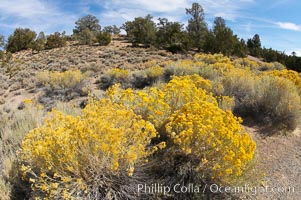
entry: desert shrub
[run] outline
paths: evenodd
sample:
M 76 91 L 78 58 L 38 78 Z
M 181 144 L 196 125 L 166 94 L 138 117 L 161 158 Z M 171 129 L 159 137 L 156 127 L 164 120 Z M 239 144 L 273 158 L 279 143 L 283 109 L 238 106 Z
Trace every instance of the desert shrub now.
M 93 40 L 95 40 L 95 34 L 87 28 L 85 28 L 75 35 L 76 38 L 79 42 L 79 44 L 84 45 L 89 45 L 93 44 Z
M 222 80 L 223 95 L 234 97 L 235 101 L 234 113 L 247 119 L 249 118 L 259 124 L 266 126 L 274 126 L 275 129 L 279 129 L 292 130 L 296 128 L 296 123 L 299 117 L 300 107 L 300 99 L 299 92 L 296 86 L 298 83 L 297 74 L 291 73 L 292 77 L 289 79 L 289 73 L 279 71 L 265 73 L 264 75 L 256 75 L 249 70 L 237 69 L 225 74 Z M 288 79 L 277 76 L 287 76 Z M 294 81 L 293 83 L 290 79 Z
M 207 65 L 203 65 L 205 66 L 200 66 L 198 71 L 199 75 L 206 79 L 208 79 L 212 81 L 214 81 L 220 78 L 222 74 L 220 71 L 215 68 L 211 67 L 213 66 Z
M 231 183 L 232 179 L 235 180 L 241 175 L 248 164 L 253 158 L 256 147 L 255 143 L 248 134 L 244 132 L 242 126 L 240 125 L 241 119 L 237 118 L 229 111 L 225 112 L 220 109 L 214 104 L 204 101 L 197 101 L 186 104 L 172 115 L 166 125 L 167 132 L 175 144 L 175 148 L 178 148 L 200 161 L 195 167 L 197 171 L 201 172 L 205 177 L 210 177 L 215 181 L 225 184 Z
M 171 81 L 166 84 L 161 84 L 156 88 L 152 87 L 137 91 L 130 89 L 122 90 L 117 84 L 107 91 L 107 96 L 114 102 L 119 103 L 132 110 L 144 119 L 152 122 L 160 135 L 159 141 L 165 141 L 168 148 L 157 154 L 153 166 L 153 175 L 166 184 L 178 183 L 183 184 L 204 182 L 208 183 L 210 182 L 226 184 L 231 184 L 243 178 L 243 174 L 255 172 L 249 165 L 254 156 L 255 144 L 241 126 L 241 119 L 237 118 L 226 107 L 224 111 L 218 107 L 220 102 L 224 101 L 232 102 L 233 107 L 233 98 L 220 96 L 217 100 L 210 91 L 212 90 L 212 83 L 197 75 L 174 77 Z M 183 199 L 188 198 L 190 194 L 186 194 L 178 198 Z
M 172 63 L 164 68 L 164 78 L 167 83 L 171 78 L 173 76 L 183 76 L 188 75 L 199 74 L 199 67 L 193 66 L 193 62 L 189 60 L 180 60 L 180 61 Z
M 52 72 L 48 71 L 38 72 L 36 76 L 39 83 L 49 88 L 49 90 L 62 89 L 75 89 L 80 87 L 84 84 L 83 83 L 85 76 L 79 71 L 81 70 L 67 70 L 69 71 L 61 72 Z
M 0 174 L 0 195 L 2 199 L 3 200 L 8 200 L 12 199 L 9 197 L 11 196 L 10 191 L 10 187 L 9 183 L 5 182 L 3 178 L 2 178 Z
M 261 71 L 266 71 L 273 70 L 274 65 L 272 64 L 274 63 L 269 63 L 263 62 L 259 64 L 258 70 Z
M 296 71 L 284 69 L 282 70 L 275 70 L 267 72 L 266 74 L 278 77 L 281 77 L 287 79 L 291 81 L 295 84 L 298 89 L 298 90 L 301 95 L 301 79 L 299 75 Z
M 105 32 L 97 32 L 95 38 L 96 36 L 96 41 L 98 44 L 102 46 L 106 46 L 110 44 L 111 42 L 111 35 L 109 33 Z
M 224 111 L 218 107 L 222 101 L 229 102 L 231 98 L 220 95 L 219 99 L 213 96 L 212 82 L 196 75 L 175 77 L 167 83 L 162 83 L 156 87 L 149 87 L 142 90 L 122 89 L 118 84 L 108 89 L 102 100 L 90 100 L 86 106 L 79 115 L 69 115 L 53 110 L 42 125 L 30 131 L 23 141 L 20 153 L 21 170 L 24 180 L 31 185 L 31 198 L 70 199 L 136 199 L 142 197 L 137 194 L 137 183 L 147 184 L 153 181 L 165 183 L 172 179 L 179 183 L 198 183 L 211 181 L 215 183 L 230 184 L 241 178 L 249 170 L 248 166 L 254 155 L 255 144 L 241 126 L 241 120 L 237 118 L 229 111 Z M 198 179 L 188 179 L 190 174 L 197 175 Z M 191 194 L 184 194 L 183 199 L 187 198 Z M 149 199 L 153 196 L 144 196 Z
M 37 80 L 37 86 L 42 88 L 45 92 L 44 94 L 39 97 L 39 102 L 43 104 L 49 112 L 51 110 L 57 100 L 67 102 L 76 98 L 89 95 L 90 88 L 86 79 L 86 74 L 82 74 L 79 70 L 67 70 L 69 71 L 62 72 L 50 71 L 46 71 L 38 72 L 36 76 Z
M 206 63 L 207 64 L 221 63 L 228 64 L 232 64 L 232 63 L 229 57 L 227 57 L 222 54 L 197 54 L 194 56 L 194 60 L 197 61 L 201 61 Z
M 22 149 L 20 155 L 23 164 L 21 168 L 24 178 L 32 183 L 32 196 L 37 198 L 66 199 L 74 198 L 89 199 L 103 199 L 101 198 L 127 199 L 136 194 L 136 187 L 129 185 L 135 177 L 135 166 L 147 161 L 145 159 L 159 148 L 163 148 L 165 143 L 161 143 L 157 146 L 150 146 L 151 139 L 156 137 L 157 133 L 152 124 L 142 119 L 132 111 L 127 109 L 123 106 L 112 103 L 106 100 L 100 101 L 92 101 L 84 108 L 81 116 L 75 116 L 65 115 L 60 112 L 54 110 L 49 115 L 42 126 L 32 130 L 27 134 L 22 144 Z
M 300 110 L 301 100 L 297 89 L 294 84 L 289 80 L 279 77 L 263 76 L 258 83 L 257 87 L 258 89 L 255 96 L 256 102 L 254 109 L 260 117 L 257 118 L 264 118 L 263 122 L 270 123 L 275 127 L 281 129 L 289 130 L 293 130 L 297 127 L 297 122 L 300 116 Z
M 235 59 L 233 62 L 235 66 L 235 67 L 240 68 L 247 68 L 252 69 L 250 70 L 257 69 L 259 66 L 260 65 L 256 62 L 247 58 L 237 58 L 239 59 Z
M 215 96 L 216 99 L 218 103 L 218 107 L 222 109 L 222 110 L 229 111 L 233 111 L 235 106 L 235 99 L 233 97 L 218 95 L 220 96 Z
M 153 87 L 138 91 L 135 91 L 131 89 L 124 90 L 120 89 L 118 85 L 114 86 L 108 90 L 107 95 L 113 102 L 120 103 L 134 110 L 137 114 L 142 116 L 146 120 L 150 121 L 154 124 L 156 128 L 160 129 L 170 115 L 174 112 L 179 109 L 184 105 L 194 100 L 197 101 L 202 101 L 202 100 L 214 103 L 214 104 L 218 105 L 216 100 L 211 93 L 207 92 L 207 90 L 211 90 L 212 88 L 211 82 L 197 75 L 190 75 L 192 76 L 174 77 L 168 84 L 163 84 L 158 88 Z
M 273 65 L 273 69 L 276 70 L 282 70 L 287 69 L 285 68 L 287 67 L 282 64 L 278 62 L 274 62 L 272 63 Z
M 178 43 L 173 43 L 166 46 L 166 50 L 171 52 L 174 53 L 182 53 L 186 51 L 186 50 L 185 46 L 181 43 L 180 42 Z
M 7 44 L 7 51 L 9 51 L 13 53 L 18 51 L 25 50 L 29 48 L 30 48 L 30 44 L 33 42 L 36 37 L 36 33 L 33 31 L 27 28 L 23 29 L 24 28 L 17 28 L 12 35 L 9 36 Z
M 101 76 L 99 81 L 100 85 L 100 88 L 105 90 L 117 83 L 121 83 L 124 87 L 128 87 L 128 85 L 130 82 L 130 71 L 128 70 L 116 68 L 114 68 L 106 71 L 104 75 Z
M 0 193 L 1 199 L 12 199 L 10 198 L 22 199 L 25 197 L 26 193 L 30 188 L 27 188 L 28 185 L 24 184 L 21 179 L 18 172 L 19 165 L 18 160 L 16 153 L 19 149 L 21 145 L 23 139 L 27 132 L 41 124 L 42 119 L 44 114 L 43 107 L 35 103 L 29 99 L 24 99 L 24 109 L 17 111 L 10 116 L 1 116 L 0 127 L 0 166 L 2 162 L 2 168 L 0 174 Z
M 47 36 L 46 49 L 51 49 L 55 48 L 64 47 L 66 44 L 66 40 L 65 35 L 58 32 L 53 33 L 55 34 L 49 34 L 51 35 Z
M 251 74 L 253 73 L 249 70 L 239 69 L 234 69 L 236 70 L 232 70 L 224 75 L 221 81 L 222 83 L 223 90 L 223 94 L 227 96 L 235 97 L 236 109 L 244 109 L 249 110 L 248 105 L 252 103 L 251 102 L 255 100 L 254 98 L 255 94 L 255 88 L 256 76 Z
M 148 68 L 143 70 L 138 71 L 134 73 L 133 74 L 132 83 L 132 87 L 142 89 L 147 86 L 151 86 L 155 83 L 159 81 L 163 74 L 163 68 L 159 66 L 152 66 Z
M 228 73 L 236 70 L 235 66 L 231 63 L 230 63 L 217 62 L 213 64 L 209 64 L 208 67 L 210 67 L 217 71 L 218 73 L 222 75 L 226 75 Z
M 130 73 L 129 70 L 121 69 L 117 68 L 113 68 L 113 69 L 108 70 L 106 74 L 109 74 L 107 75 L 114 77 L 112 78 L 121 79 L 128 79 Z
M 144 70 L 143 71 L 147 77 L 153 78 L 154 79 L 159 77 L 163 75 L 163 68 L 159 66 L 152 66 Z

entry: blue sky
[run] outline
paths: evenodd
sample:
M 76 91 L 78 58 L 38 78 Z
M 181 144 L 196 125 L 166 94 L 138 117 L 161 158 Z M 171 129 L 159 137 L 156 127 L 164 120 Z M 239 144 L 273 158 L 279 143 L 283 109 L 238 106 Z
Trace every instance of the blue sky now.
M 205 11 L 207 24 L 211 27 L 213 21 L 216 16 L 220 16 L 224 18 L 228 26 L 240 37 L 245 39 L 253 37 L 256 33 L 260 35 L 263 46 L 283 51 L 289 54 L 293 51 L 297 52 L 297 55 L 301 56 L 301 2 L 297 0 L 215 0 L 145 0 L 0 0 L 0 34 L 7 36 L 13 32 L 16 27 L 28 27 L 38 32 L 43 31 L 47 34 L 57 31 L 61 31 L 65 30 L 70 35 L 77 19 L 87 14 L 93 14 L 99 19 L 102 27 L 115 24 L 119 26 L 128 20 L 132 20 L 136 17 L 152 14 L 156 20 L 159 17 L 165 17 L 172 21 L 180 21 L 187 25 L 187 17 L 185 14 L 185 8 L 189 8 L 193 2 L 197 2 L 202 5 Z

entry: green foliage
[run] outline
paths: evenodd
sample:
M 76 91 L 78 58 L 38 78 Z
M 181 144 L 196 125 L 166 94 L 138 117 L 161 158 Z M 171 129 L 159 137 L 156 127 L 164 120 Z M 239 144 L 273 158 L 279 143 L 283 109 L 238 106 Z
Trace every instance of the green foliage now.
M 183 24 L 182 24 L 178 22 L 169 22 L 168 19 L 164 18 L 158 18 L 159 22 L 157 27 L 156 38 L 156 46 L 161 47 L 162 47 L 173 53 L 183 52 L 183 51 L 188 49 L 189 43 L 189 39 L 187 33 L 183 31 Z
M 246 57 L 248 52 L 248 51 L 245 41 L 242 39 L 239 40 L 237 37 L 237 41 L 234 47 L 234 55 L 238 56 L 239 57 Z
M 156 26 L 154 22 L 152 20 L 152 16 L 150 15 L 145 16 L 147 17 L 141 18 L 143 17 L 138 17 L 133 21 L 127 21 L 124 25 L 123 23 L 122 29 L 124 29 L 127 33 L 128 38 L 129 36 L 131 43 L 132 41 L 133 46 L 136 46 L 140 44 L 147 46 L 154 43 L 156 34 Z
M 249 53 L 253 56 L 260 57 L 261 55 L 261 45 L 260 36 L 257 34 L 255 34 L 252 39 L 248 39 L 247 44 L 248 50 L 249 48 Z
M 106 45 L 110 44 L 111 40 L 111 35 L 109 33 L 105 32 L 100 32 L 96 33 L 96 41 L 99 45 L 104 46 L 108 46 Z
M 87 28 L 84 29 L 80 32 L 77 34 L 76 33 L 76 37 L 79 42 L 79 44 L 84 45 L 89 45 L 93 44 L 93 42 L 95 39 L 95 34 Z
M 5 39 L 3 35 L 0 35 L 0 47 L 4 47 L 5 43 Z
M 120 34 L 120 28 L 119 28 L 115 25 L 111 26 L 107 26 L 103 28 L 103 32 L 104 32 L 108 33 L 112 35 L 116 35 Z
M 77 20 L 75 23 L 76 25 L 74 30 L 73 28 L 73 33 L 76 34 L 81 32 L 86 29 L 87 29 L 93 32 L 99 31 L 101 30 L 101 26 L 99 24 L 99 20 L 94 16 L 89 14 Z
M 214 21 L 214 25 L 213 30 L 209 31 L 206 35 L 206 38 L 204 48 L 205 52 L 216 53 L 221 53 L 228 56 L 233 55 L 237 55 L 241 57 L 245 57 L 247 52 L 246 46 L 243 40 L 239 40 L 239 38 L 235 35 L 234 35 L 232 30 L 228 27 L 227 27 L 224 19 L 220 17 L 216 17 Z
M 35 51 L 40 52 L 40 51 L 45 49 L 46 42 L 46 38 L 44 34 L 44 32 L 40 32 L 37 38 L 34 42 L 31 43 L 31 47 L 33 51 Z
M 7 51 L 9 51 L 13 53 L 19 51 L 28 49 L 36 37 L 36 33 L 33 31 L 27 28 L 23 29 L 24 28 L 17 28 L 12 35 L 9 36 L 7 46 Z
M 66 42 L 65 35 L 58 32 L 54 32 L 56 33 L 50 35 L 47 37 L 46 48 L 49 49 L 62 47 L 66 45 Z
M 188 25 L 187 30 L 192 42 L 192 47 L 196 48 L 200 51 L 203 47 L 205 39 L 206 32 L 208 31 L 207 25 L 205 21 L 205 15 L 204 10 L 201 5 L 197 3 L 193 3 L 191 8 L 187 9 L 186 10 L 186 14 L 190 15 L 191 17 L 188 21 Z

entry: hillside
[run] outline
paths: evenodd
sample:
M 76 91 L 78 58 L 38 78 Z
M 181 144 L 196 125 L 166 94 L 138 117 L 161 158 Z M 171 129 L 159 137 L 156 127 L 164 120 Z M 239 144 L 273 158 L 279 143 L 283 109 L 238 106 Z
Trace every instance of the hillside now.
M 180 96 L 188 91 L 192 93 L 191 99 L 210 102 L 220 114 L 232 112 L 241 116 L 245 122 L 243 126 L 256 143 L 257 170 L 266 174 L 264 178 L 260 176 L 252 178 L 263 180 L 252 187 L 257 189 L 257 193 L 226 194 L 191 196 L 151 196 L 155 199 L 181 198 L 196 199 L 214 198 L 268 199 L 298 199 L 301 194 L 301 139 L 300 122 L 297 116 L 299 108 L 297 104 L 300 100 L 301 86 L 296 77 L 301 79 L 297 73 L 285 71 L 283 66 L 278 63 L 265 63 L 254 57 L 243 59 L 230 58 L 217 55 L 196 54 L 192 52 L 185 54 L 173 54 L 164 50 L 158 50 L 150 48 L 135 48 L 122 38 L 117 37 L 107 46 L 99 46 L 77 45 L 71 42 L 65 47 L 42 51 L 35 55 L 29 50 L 14 53 L 13 58 L 10 62 L 0 67 L 0 116 L 1 134 L 0 140 L 5 141 L 0 153 L 0 188 L 5 192 L 9 186 L 5 186 L 2 176 L 14 183 L 12 177 L 6 177 L 17 171 L 13 163 L 16 159 L 21 162 L 14 152 L 23 139 L 22 131 L 14 133 L 8 131 L 9 127 L 22 127 L 22 130 L 31 130 L 37 126 L 23 123 L 26 118 L 34 121 L 38 126 L 37 118 L 41 119 L 50 110 L 55 107 L 68 113 L 76 113 L 85 106 L 90 96 L 100 99 L 107 95 L 104 87 L 117 83 L 121 83 L 121 89 L 112 90 L 112 101 L 125 104 L 136 112 L 137 103 L 121 102 L 126 94 L 122 89 L 132 88 L 146 93 L 141 103 L 150 101 L 160 108 L 166 108 L 156 101 L 156 93 L 152 93 L 155 89 L 148 91 L 148 87 L 159 88 L 157 92 L 166 95 L 173 92 Z M 51 73 L 44 76 L 43 72 L 65 72 L 79 70 L 70 76 L 67 81 L 56 79 L 63 82 L 58 84 L 51 82 Z M 24 195 L 24 187 L 38 182 L 38 178 L 31 182 L 19 182 L 15 186 L 13 195 Z M 157 128 L 159 124 L 164 122 L 164 110 L 153 111 L 162 117 L 154 116 L 157 121 L 147 118 Z M 174 81 L 177 87 L 163 85 L 166 78 L 170 80 L 172 75 L 188 77 Z M 190 102 L 183 97 L 183 104 L 174 110 L 185 112 L 190 108 L 181 109 Z M 26 110 L 27 102 L 32 103 L 34 107 L 29 107 L 32 115 L 22 116 Z M 80 76 L 80 84 L 76 84 L 70 91 L 66 86 L 77 81 L 76 75 Z M 129 116 L 134 116 L 134 113 L 126 113 L 116 122 L 120 123 Z M 236 121 L 232 128 L 232 117 L 227 123 L 231 124 L 229 130 L 238 131 Z M 112 108 L 102 107 L 105 113 L 120 112 Z M 272 93 L 278 86 L 280 94 L 286 94 L 288 99 L 283 100 L 282 95 Z M 210 125 L 225 128 L 224 122 L 219 125 L 220 121 L 215 121 Z M 221 176 L 221 183 L 230 183 L 227 177 Z M 266 186 L 276 188 L 281 191 L 263 190 Z M 121 173 L 122 180 L 117 179 L 124 184 L 128 179 Z M 260 103 L 260 111 L 267 109 L 267 112 L 258 113 L 257 108 Z M 55 175 L 49 171 L 46 175 L 55 179 Z M 264 92 L 260 90 L 264 85 L 270 84 Z M 189 88 L 189 84 L 197 85 L 196 90 Z M 131 172 L 134 176 L 140 173 L 139 169 Z M 138 93 L 133 92 L 131 98 L 137 98 Z M 214 154 L 208 154 L 209 163 L 211 156 L 214 161 Z M 195 73 L 199 74 L 202 78 L 192 77 Z M 134 184 L 136 180 L 129 179 L 129 184 Z M 255 95 L 261 92 L 265 99 Z M 103 111 L 99 108 L 95 107 L 99 114 Z M 287 118 L 281 118 L 281 114 L 287 114 Z M 161 138 L 167 137 L 167 130 Z M 38 105 L 43 105 L 40 113 Z M 86 111 L 92 113 L 93 107 Z M 53 73 L 53 77 L 62 75 Z M 182 158 L 180 154 L 176 164 Z M 274 113 L 274 106 L 279 110 Z M 174 181 L 171 177 L 165 180 Z M 223 96 L 230 96 L 229 100 Z M 278 106 L 277 101 L 283 103 Z M 192 114 L 199 115 L 192 110 Z M 16 122 L 19 116 L 20 123 Z M 212 184 L 216 183 L 205 179 Z M 178 122 L 183 123 L 184 118 Z M 36 177 L 30 176 L 30 180 Z M 108 184 L 97 180 L 102 184 Z M 170 163 L 166 160 L 166 165 Z M 146 170 L 142 167 L 141 171 Z
M 91 72 L 91 75 L 88 79 L 91 84 L 95 85 L 95 80 L 108 69 L 113 68 L 117 68 L 133 70 L 143 69 L 149 65 L 148 62 L 162 62 L 170 60 L 177 60 L 181 58 L 186 58 L 187 56 L 175 54 L 174 55 L 165 51 L 152 50 L 140 48 L 127 47 L 132 45 L 123 39 L 115 38 L 112 43 L 105 47 L 99 46 L 86 46 L 69 44 L 68 46 L 44 51 L 38 54 L 34 54 L 29 50 L 19 52 L 14 54 L 11 62 L 6 65 L 1 67 L 1 83 L 0 89 L 2 108 L 16 109 L 19 103 L 24 99 L 28 97 L 32 98 L 32 95 L 37 95 L 39 91 L 35 90 L 36 81 L 35 74 L 39 71 L 49 70 L 50 71 L 62 71 L 75 69 L 79 69 L 83 72 Z M 97 89 L 97 86 L 92 86 L 92 87 Z

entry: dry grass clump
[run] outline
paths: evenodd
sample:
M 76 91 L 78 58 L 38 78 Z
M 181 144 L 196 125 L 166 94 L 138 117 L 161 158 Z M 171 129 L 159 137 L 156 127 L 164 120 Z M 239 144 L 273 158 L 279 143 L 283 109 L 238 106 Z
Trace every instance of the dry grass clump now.
M 130 72 L 129 70 L 124 69 L 114 68 L 109 70 L 103 75 L 100 78 L 100 79 L 96 82 L 100 84 L 100 88 L 104 90 L 108 89 L 110 87 L 115 84 L 119 83 L 121 84 L 123 88 L 130 88 L 128 87 L 141 89 L 147 86 L 151 86 L 158 81 L 163 75 L 163 68 L 159 66 L 152 66 L 143 70 L 138 70 L 131 73 Z
M 298 89 L 293 82 L 286 78 L 274 76 L 272 71 L 270 75 L 257 75 L 247 70 L 236 69 L 222 78 L 222 83 L 224 90 L 223 94 L 230 96 L 235 98 L 235 103 L 234 112 L 238 115 L 243 117 L 246 119 L 250 119 L 258 124 L 273 127 L 276 129 L 293 130 L 296 128 L 297 122 L 300 116 L 300 103 L 301 103 Z
M 106 75 L 102 75 L 98 81 L 99 84 L 100 82 L 100 88 L 105 90 L 106 89 L 117 83 L 122 83 L 124 87 L 128 87 L 126 86 L 130 84 L 130 71 L 125 69 L 113 68 L 114 69 L 110 69 L 104 74 Z
M 81 73 L 80 70 L 68 70 L 63 72 L 54 72 L 46 71 L 38 72 L 36 76 L 38 82 L 38 86 L 42 87 L 45 91 L 45 95 L 40 97 L 39 102 L 45 105 L 49 109 L 52 107 L 56 100 L 65 101 L 69 101 L 75 98 L 82 96 L 87 96 L 89 91 L 89 86 L 87 81 L 87 77 L 88 73 L 84 74 Z
M 43 111 L 42 107 L 38 106 L 30 100 L 25 100 L 25 107 L 23 110 L 19 110 L 12 114 L 6 115 L 1 114 L 0 131 L 0 171 L 0 188 L 3 187 L 0 191 L 1 198 L 8 199 L 15 198 L 17 199 L 24 198 L 25 192 L 30 187 L 20 179 L 18 159 L 16 153 L 19 149 L 21 145 L 23 139 L 27 132 L 40 124 L 42 120 L 43 116 Z
M 276 129 L 282 129 L 292 131 L 297 127 L 298 122 L 300 118 L 301 100 L 299 94 L 299 92 L 295 86 L 294 83 L 287 79 L 278 77 L 270 76 L 263 76 L 257 86 L 257 95 L 254 97 L 257 99 L 256 106 L 258 114 L 259 120 L 263 117 L 263 122 L 268 122 Z
M 173 76 L 183 76 L 188 75 L 199 74 L 199 67 L 193 66 L 193 62 L 190 60 L 181 60 L 177 62 L 175 62 L 170 64 L 164 68 L 164 78 L 167 83 L 171 78 Z

